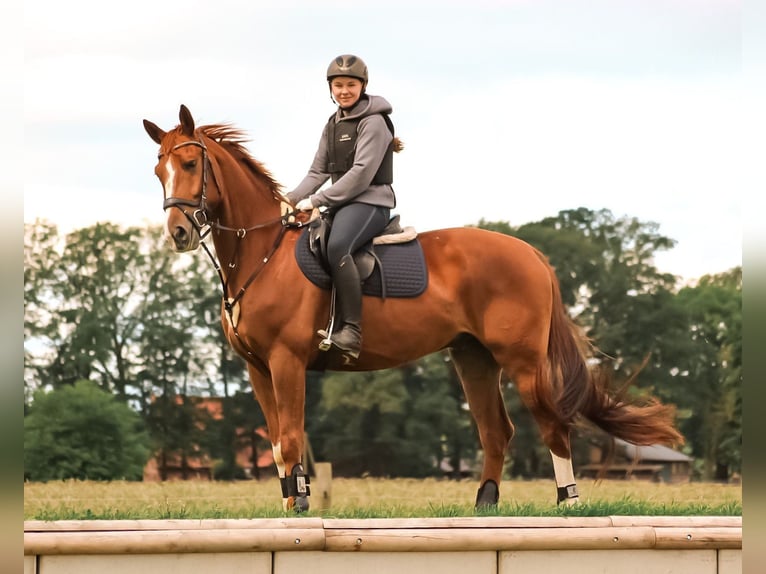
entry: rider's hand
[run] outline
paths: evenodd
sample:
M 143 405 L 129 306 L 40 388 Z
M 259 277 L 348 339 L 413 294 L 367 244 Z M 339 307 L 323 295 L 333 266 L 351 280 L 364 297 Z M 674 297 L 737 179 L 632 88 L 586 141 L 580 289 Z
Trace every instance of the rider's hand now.
M 310 196 L 299 201 L 296 205 L 296 209 L 300 211 L 310 211 L 314 209 L 313 203 Z

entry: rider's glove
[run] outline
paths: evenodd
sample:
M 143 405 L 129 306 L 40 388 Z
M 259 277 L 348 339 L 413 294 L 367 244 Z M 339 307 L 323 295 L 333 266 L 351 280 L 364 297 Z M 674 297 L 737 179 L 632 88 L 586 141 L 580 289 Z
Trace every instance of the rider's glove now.
M 297 202 L 296 209 L 300 211 L 309 211 L 314 209 L 314 206 L 311 197 L 307 197 Z

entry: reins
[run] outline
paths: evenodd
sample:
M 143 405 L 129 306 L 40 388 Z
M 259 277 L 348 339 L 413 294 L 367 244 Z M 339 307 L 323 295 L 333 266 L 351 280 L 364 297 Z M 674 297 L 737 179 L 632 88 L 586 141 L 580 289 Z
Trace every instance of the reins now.
M 255 353 L 240 336 L 234 314 L 235 306 L 242 298 L 249 287 L 269 262 L 278 249 L 287 230 L 301 228 L 306 224 L 293 218 L 299 212 L 293 209 L 280 216 L 246 228 L 237 228 L 225 226 L 216 221 L 210 221 L 207 209 L 207 177 L 209 160 L 206 147 L 201 140 L 189 140 L 173 146 L 172 151 L 187 145 L 196 145 L 202 149 L 203 168 L 200 201 L 196 203 L 192 200 L 172 197 L 164 199 L 163 210 L 173 207 L 179 208 L 200 235 L 200 242 L 218 275 L 222 288 L 223 304 L 233 331 L 246 353 L 252 357 L 256 357 Z M 233 232 L 237 238 L 231 259 L 227 265 L 230 270 L 236 268 L 240 245 L 249 232 L 269 227 L 281 222 L 281 228 L 270 249 L 250 275 L 234 297 L 229 297 L 229 284 L 218 258 L 213 254 L 204 240 L 213 230 L 220 232 Z M 197 208 L 190 214 L 183 206 Z M 220 191 L 221 183 L 217 182 Z

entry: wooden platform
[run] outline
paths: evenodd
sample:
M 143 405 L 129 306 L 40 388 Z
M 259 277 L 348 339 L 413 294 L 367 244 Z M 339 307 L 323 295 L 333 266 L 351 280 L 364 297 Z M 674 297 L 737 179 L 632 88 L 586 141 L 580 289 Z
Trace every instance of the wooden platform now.
M 97 572 L 154 574 L 176 570 L 188 574 L 234 571 L 253 574 L 333 573 L 369 571 L 422 574 L 425 569 L 448 573 L 504 574 L 549 571 L 560 568 L 570 574 L 604 571 L 617 574 L 647 574 L 670 571 L 682 574 L 732 574 L 741 572 L 742 517 L 680 517 L 612 516 L 544 518 L 528 517 L 477 517 L 422 519 L 333 519 L 311 518 L 223 520 L 27 521 L 24 526 L 25 574 L 88 574 Z

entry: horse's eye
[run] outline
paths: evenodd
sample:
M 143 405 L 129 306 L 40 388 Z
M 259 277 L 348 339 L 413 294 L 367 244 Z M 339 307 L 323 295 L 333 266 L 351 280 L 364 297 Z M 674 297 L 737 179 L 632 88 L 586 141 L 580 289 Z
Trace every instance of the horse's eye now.
M 196 158 L 195 160 L 191 160 L 183 163 L 182 165 L 183 169 L 188 170 L 192 170 L 196 167 L 197 163 L 197 162 Z

